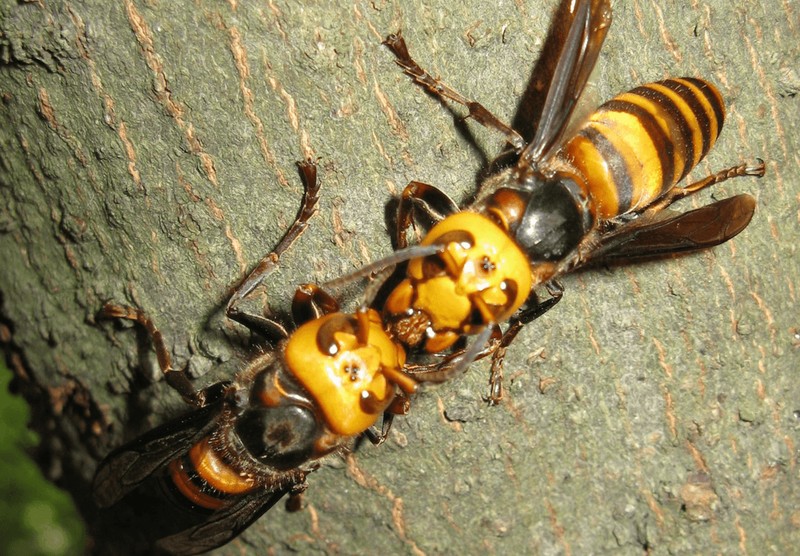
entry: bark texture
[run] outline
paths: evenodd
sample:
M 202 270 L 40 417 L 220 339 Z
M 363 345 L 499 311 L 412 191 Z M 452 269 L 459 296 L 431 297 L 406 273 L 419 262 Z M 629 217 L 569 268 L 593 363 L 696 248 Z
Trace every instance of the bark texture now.
M 232 288 L 290 225 L 302 192 L 293 162 L 308 157 L 319 159 L 323 202 L 309 230 L 285 257 L 270 289 L 270 306 L 280 310 L 299 281 L 327 279 L 390 252 L 390 202 L 412 178 L 434 184 L 461 200 L 474 190 L 480 170 L 501 148 L 499 137 L 469 122 L 462 124 L 402 75 L 380 40 L 400 28 L 419 62 L 506 120 L 513 120 L 551 21 L 555 0 L 366 2 L 318 2 L 3 1 L 0 5 L 0 277 L 3 335 L 18 387 L 34 407 L 34 426 L 44 437 L 38 458 L 50 476 L 74 494 L 91 528 L 96 516 L 87 494 L 94 467 L 106 451 L 185 409 L 163 381 L 142 337 L 93 318 L 104 300 L 136 304 L 160 325 L 177 365 L 187 364 L 203 385 L 235 371 L 232 330 L 218 315 Z M 800 545 L 800 380 L 800 318 L 797 310 L 800 231 L 800 6 L 784 0 L 633 1 L 615 3 L 614 21 L 592 82 L 598 102 L 641 83 L 671 76 L 700 75 L 718 84 L 730 109 L 722 137 L 693 177 L 760 156 L 767 162 L 766 178 L 733 180 L 692 202 L 748 191 L 759 199 L 753 224 L 731 243 L 695 256 L 568 277 L 562 303 L 523 332 L 506 356 L 506 402 L 494 409 L 484 405 L 486 366 L 478 363 L 463 377 L 422 394 L 382 448 L 367 446 L 311 475 L 305 510 L 292 514 L 276 508 L 218 554 L 312 552 L 352 554 L 523 553 L 785 553 Z M 100 546 L 112 546 L 114 531 L 93 531 Z

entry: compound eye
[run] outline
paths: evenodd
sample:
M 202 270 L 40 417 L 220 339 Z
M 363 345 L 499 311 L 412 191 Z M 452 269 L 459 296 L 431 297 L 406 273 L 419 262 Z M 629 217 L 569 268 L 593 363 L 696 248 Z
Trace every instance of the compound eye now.
M 472 298 L 473 306 L 473 311 L 470 317 L 470 324 L 473 326 L 484 325 L 501 322 L 510 318 L 514 310 L 517 306 L 518 299 L 517 298 L 519 290 L 516 281 L 507 279 L 500 282 L 499 287 L 495 287 L 482 291 L 479 295 Z
M 514 305 L 517 299 L 519 293 L 519 289 L 516 280 L 507 279 L 503 280 L 500 287 L 505 293 L 507 297 L 506 308 Z
M 426 279 L 449 275 L 454 278 L 458 275 L 459 269 L 453 267 L 449 260 L 450 255 L 445 252 L 437 255 L 432 255 L 427 257 L 423 260 L 422 271 L 422 276 Z M 443 233 L 436 237 L 432 238 L 432 243 L 445 246 L 446 251 L 451 249 L 465 253 L 474 247 L 475 243 L 475 238 L 471 233 L 464 230 L 453 230 Z
M 476 241 L 472 233 L 465 230 L 455 230 L 446 232 L 434 239 L 433 243 L 440 245 L 445 245 L 453 243 L 460 245 L 463 250 L 468 250 L 474 246 Z
M 446 266 L 440 255 L 431 255 L 423 258 L 422 271 L 422 275 L 424 279 L 429 279 L 444 275 L 446 271 Z
M 331 316 L 325 323 L 321 325 L 317 333 L 317 346 L 321 353 L 330 356 L 334 356 L 342 349 L 346 349 L 350 346 L 344 345 L 344 338 L 350 337 L 354 338 L 357 324 L 353 318 L 347 315 L 341 314 Z

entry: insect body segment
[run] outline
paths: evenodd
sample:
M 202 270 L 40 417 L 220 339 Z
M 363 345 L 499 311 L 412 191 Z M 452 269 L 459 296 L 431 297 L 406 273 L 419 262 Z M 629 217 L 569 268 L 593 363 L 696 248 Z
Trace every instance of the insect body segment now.
M 155 487 L 174 503 L 174 516 L 151 525 L 158 548 L 174 554 L 196 554 L 221 545 L 233 538 L 286 494 L 298 495 L 305 489 L 305 479 L 328 454 L 345 451 L 363 432 L 378 444 L 385 436 L 393 413 L 407 411 L 408 395 L 416 390 L 416 381 L 404 372 L 405 350 L 385 332 L 379 313 L 365 308 L 350 314 L 340 312 L 332 298 L 322 306 L 311 306 L 296 313 L 308 317 L 293 331 L 264 316 L 243 311 L 238 304 L 260 285 L 275 268 L 280 254 L 300 235 L 316 204 L 316 169 L 309 161 L 300 165 L 307 191 L 298 218 L 272 253 L 268 254 L 234 293 L 225 314 L 268 338 L 275 337 L 271 346 L 259 350 L 232 379 L 195 391 L 184 370 L 174 370 L 161 334 L 150 319 L 138 309 L 107 304 L 100 315 L 136 321 L 149 332 L 167 380 L 195 410 L 157 428 L 112 452 L 99 466 L 94 481 L 94 498 L 99 507 L 108 507 L 141 491 L 142 496 Z M 370 430 L 384 416 L 383 433 Z
M 486 190 L 495 190 L 475 207 L 506 221 L 514 239 L 524 248 L 539 283 L 552 278 L 560 269 L 543 263 L 568 259 L 582 242 L 596 241 L 591 234 L 618 217 L 643 211 L 670 192 L 712 147 L 721 129 L 724 118 L 724 106 L 720 95 L 714 86 L 700 79 L 682 78 L 647 84 L 620 95 L 599 107 L 582 127 L 552 156 L 534 165 L 522 159 L 518 165 L 490 180 Z
M 95 481 L 95 499 L 101 507 L 112 506 L 150 477 L 160 478 L 178 503 L 196 512 L 200 523 L 161 539 L 158 545 L 175 554 L 194 554 L 218 545 L 199 545 L 191 536 L 200 528 L 227 533 L 219 545 L 241 532 L 236 523 L 259 515 L 286 493 L 303 491 L 306 475 L 318 467 L 320 458 L 348 446 L 352 439 L 369 429 L 392 405 L 400 388 L 413 393 L 416 383 L 402 371 L 404 356 L 402 348 L 389 340 L 373 310 L 365 318 L 337 313 L 305 323 L 277 349 L 258 356 L 230 383 L 220 383 L 221 397 L 209 397 L 209 405 L 196 409 L 194 414 L 162 426 L 110 454 L 98 469 Z M 322 352 L 319 347 L 330 346 L 333 341 L 337 348 Z
M 700 79 L 680 78 L 647 84 L 620 95 L 599 107 L 575 136 L 567 140 L 557 158 L 574 168 L 583 180 L 579 183 L 596 219 L 607 220 L 622 214 L 643 209 L 674 187 L 709 152 L 721 131 L 725 112 L 721 95 L 713 85 Z
M 424 238 L 423 245 L 441 244 L 446 246 L 443 253 L 412 259 L 409 263 L 405 279 L 394 289 L 385 302 L 384 311 L 393 336 L 407 345 L 414 345 L 423 340 L 425 352 L 435 353 L 445 350 L 464 334 L 473 334 L 482 329 L 509 318 L 526 300 L 531 287 L 531 274 L 525 255 L 500 226 L 485 216 L 471 212 L 459 212 L 438 223 Z
M 375 424 L 394 399 L 397 384 L 409 392 L 413 392 L 415 385 L 402 371 L 405 361 L 405 353 L 402 347 L 391 340 L 384 330 L 378 313 L 369 309 L 360 320 L 357 316 L 334 313 L 306 323 L 293 333 L 286 345 L 286 362 L 293 375 L 314 400 L 320 409 L 329 428 L 338 435 L 353 436 L 359 434 Z
M 253 477 L 242 473 L 223 460 L 223 455 L 217 451 L 211 443 L 211 438 L 207 437 L 194 445 L 184 456 L 175 459 L 168 465 L 169 475 L 173 484 L 185 499 L 195 505 L 210 510 L 216 510 L 224 506 L 229 497 L 243 494 L 254 489 L 258 485 Z
M 398 245 L 404 245 L 405 229 L 415 222 L 414 213 L 421 212 L 436 223 L 421 243 L 440 242 L 444 247 L 442 255 L 409 261 L 406 278 L 389 297 L 384 309 L 390 322 L 405 310 L 409 325 L 395 333 L 405 345 L 417 338 L 406 331 L 427 330 L 426 350 L 430 353 L 449 348 L 463 335 L 474 334 L 508 319 L 510 326 L 497 342 L 498 329 L 481 356 L 494 351 L 489 399 L 497 402 L 503 353 L 523 324 L 541 315 L 560 299 L 562 289 L 554 280 L 579 267 L 609 258 L 633 258 L 689 251 L 717 245 L 735 236 L 749 223 L 755 204 L 750 196 L 741 195 L 680 214 L 663 210 L 677 200 L 732 177 L 764 175 L 764 164 L 735 166 L 683 187 L 676 187 L 712 148 L 722 128 L 726 109 L 719 91 L 705 80 L 689 77 L 669 79 L 640 86 L 603 104 L 570 136 L 565 136 L 566 125 L 596 60 L 611 21 L 610 3 L 606 0 L 581 0 L 566 5 L 570 24 L 565 27 L 561 50 L 533 138 L 529 142 L 481 105 L 464 97 L 428 73 L 412 58 L 401 34 L 390 35 L 384 43 L 393 51 L 402 70 L 435 96 L 466 106 L 472 119 L 502 134 L 519 156 L 517 163 L 485 180 L 474 203 L 460 210 L 448 196 L 430 185 L 411 182 L 403 193 L 398 212 Z M 505 287 L 488 286 L 476 267 L 449 263 L 448 254 L 458 252 L 466 236 L 485 253 L 493 252 L 490 243 L 507 253 L 511 243 L 524 255 L 502 269 Z M 533 290 L 544 284 L 553 297 L 541 303 Z

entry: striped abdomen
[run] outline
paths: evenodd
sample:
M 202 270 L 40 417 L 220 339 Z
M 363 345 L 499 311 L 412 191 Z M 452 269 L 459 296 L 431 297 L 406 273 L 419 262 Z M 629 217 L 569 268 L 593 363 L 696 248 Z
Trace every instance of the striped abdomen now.
M 562 153 L 586 180 L 588 197 L 596 219 L 609 219 L 618 215 L 643 209 L 682 180 L 691 169 L 699 163 L 716 141 L 724 120 L 724 103 L 718 90 L 708 82 L 694 78 L 676 78 L 644 85 L 616 97 L 599 107 L 575 136 L 563 146 Z
M 219 450 L 212 445 L 211 439 L 207 437 L 196 444 L 183 456 L 172 461 L 168 466 L 170 479 L 182 497 L 195 506 L 214 511 L 227 504 L 231 499 L 253 490 L 257 485 L 253 477 L 243 473 L 226 462 Z

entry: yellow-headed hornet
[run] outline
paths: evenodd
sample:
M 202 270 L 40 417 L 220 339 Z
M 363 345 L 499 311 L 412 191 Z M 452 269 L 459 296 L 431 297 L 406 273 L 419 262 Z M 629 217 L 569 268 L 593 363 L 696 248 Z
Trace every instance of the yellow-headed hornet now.
M 286 494 L 296 495 L 304 491 L 306 475 L 318 467 L 322 457 L 347 449 L 355 437 L 365 433 L 377 444 L 384 439 L 393 413 L 404 413 L 417 383 L 403 371 L 405 351 L 386 334 L 378 312 L 363 307 L 353 314 L 338 313 L 338 306 L 294 306 L 295 322 L 305 321 L 290 334 L 281 324 L 263 316 L 242 311 L 239 304 L 276 268 L 280 256 L 303 231 L 317 201 L 316 168 L 311 162 L 299 164 L 306 190 L 299 216 L 273 252 L 266 256 L 231 297 L 225 314 L 250 328 L 253 332 L 278 339 L 273 348 L 260 350 L 233 379 L 196 391 L 184 371 L 174 369 L 160 332 L 141 310 L 109 304 L 103 307 L 102 316 L 135 320 L 149 332 L 167 383 L 177 390 L 194 411 L 149 432 L 112 452 L 100 465 L 95 476 L 93 494 L 99 507 L 109 507 L 139 490 L 157 489 L 172 502 L 159 523 L 151 524 L 157 548 L 175 554 L 193 554 L 207 551 L 233 539 Z M 144 513 L 156 512 L 164 504 L 162 500 L 145 505 Z M 386 411 L 382 432 L 372 428 Z
M 474 203 L 462 210 L 445 194 L 431 185 L 412 181 L 403 191 L 398 210 L 397 246 L 402 252 L 322 287 L 334 288 L 355 277 L 372 273 L 409 259 L 405 277 L 381 305 L 391 336 L 419 353 L 438 354 L 466 335 L 478 334 L 471 347 L 441 362 L 418 366 L 418 371 L 436 381 L 464 368 L 474 358 L 493 353 L 489 400 L 496 403 L 502 396 L 502 357 L 521 327 L 551 308 L 563 295 L 557 277 L 594 261 L 646 257 L 697 250 L 723 243 L 745 229 L 754 213 L 755 201 L 751 195 L 738 195 L 681 214 L 666 210 L 675 201 L 721 181 L 740 176 L 764 176 L 764 164 L 734 166 L 683 187 L 676 186 L 713 146 L 721 129 L 726 111 L 719 91 L 705 80 L 690 77 L 670 79 L 640 86 L 603 104 L 571 135 L 564 131 L 594 65 L 612 19 L 609 0 L 578 0 L 564 5 L 569 21 L 533 138 L 529 142 L 479 104 L 461 95 L 420 67 L 412 58 L 401 34 L 390 35 L 385 41 L 402 70 L 432 94 L 467 107 L 470 118 L 502 134 L 518 156 L 517 162 L 483 182 Z M 424 255 L 406 246 L 406 232 L 418 216 L 418 210 L 435 223 L 421 242 L 421 246 L 439 246 L 439 252 Z M 533 290 L 546 285 L 551 297 L 540 302 Z M 508 330 L 501 334 L 497 324 L 509 320 Z

